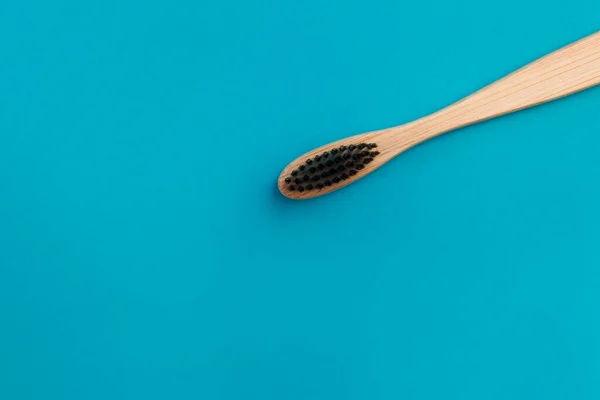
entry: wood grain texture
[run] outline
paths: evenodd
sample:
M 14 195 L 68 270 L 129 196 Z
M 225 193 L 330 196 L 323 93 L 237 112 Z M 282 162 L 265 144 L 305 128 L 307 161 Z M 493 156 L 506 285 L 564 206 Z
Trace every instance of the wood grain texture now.
M 365 176 L 409 148 L 443 133 L 560 98 L 600 84 L 600 31 L 544 57 L 524 67 L 462 100 L 435 113 L 410 123 L 395 127 L 353 136 L 322 146 L 299 157 L 284 168 L 278 179 L 278 187 L 282 194 L 293 199 L 306 199 L 326 194 L 345 186 Z M 288 190 L 284 180 L 289 174 L 307 159 L 336 146 L 354 144 L 360 142 L 376 142 L 381 153 L 374 161 L 352 178 L 321 190 L 307 191 L 303 193 Z

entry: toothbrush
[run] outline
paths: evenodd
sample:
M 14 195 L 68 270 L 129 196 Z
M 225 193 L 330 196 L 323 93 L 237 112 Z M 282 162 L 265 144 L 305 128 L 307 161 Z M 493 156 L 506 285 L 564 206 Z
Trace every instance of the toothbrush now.
M 336 141 L 305 153 L 285 167 L 278 178 L 278 188 L 284 196 L 293 199 L 308 199 L 329 193 L 345 186 L 367 175 L 407 149 L 441 134 L 483 121 L 564 97 L 600 84 L 600 31 L 537 60 L 456 103 L 428 116 L 406 124 L 386 129 L 360 134 Z

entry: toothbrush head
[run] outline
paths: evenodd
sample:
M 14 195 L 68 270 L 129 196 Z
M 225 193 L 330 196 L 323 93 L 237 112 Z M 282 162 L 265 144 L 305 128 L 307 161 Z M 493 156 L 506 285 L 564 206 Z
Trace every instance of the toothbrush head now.
M 279 184 L 280 191 L 287 197 L 298 199 L 318 196 L 323 191 L 329 192 L 347 184 L 349 180 L 357 178 L 364 174 L 369 165 L 380 155 L 376 143 L 369 143 L 361 142 L 332 147 L 324 151 L 320 151 L 302 161 L 296 163 L 291 167 L 286 168 L 280 177 Z

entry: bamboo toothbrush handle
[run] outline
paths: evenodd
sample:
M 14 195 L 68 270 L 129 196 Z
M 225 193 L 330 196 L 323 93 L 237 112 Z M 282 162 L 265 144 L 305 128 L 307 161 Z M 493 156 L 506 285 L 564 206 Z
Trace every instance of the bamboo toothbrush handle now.
M 466 98 L 426 118 L 429 126 L 427 137 L 435 136 L 448 131 L 557 99 L 600 84 L 600 32 L 591 35 L 544 57 L 528 65 Z

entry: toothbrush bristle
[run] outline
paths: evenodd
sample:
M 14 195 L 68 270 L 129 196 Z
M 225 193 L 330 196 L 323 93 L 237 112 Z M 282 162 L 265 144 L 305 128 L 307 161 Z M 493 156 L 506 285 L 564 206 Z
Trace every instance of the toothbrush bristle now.
M 297 191 L 301 193 L 305 191 L 321 190 L 327 187 L 333 186 L 348 179 L 353 176 L 357 175 L 362 170 L 380 154 L 378 151 L 367 151 L 377 148 L 377 143 L 358 143 L 334 148 L 308 159 L 288 176 L 283 180 L 286 184 L 285 188 L 289 191 Z M 305 184 L 308 182 L 313 182 L 316 184 Z

